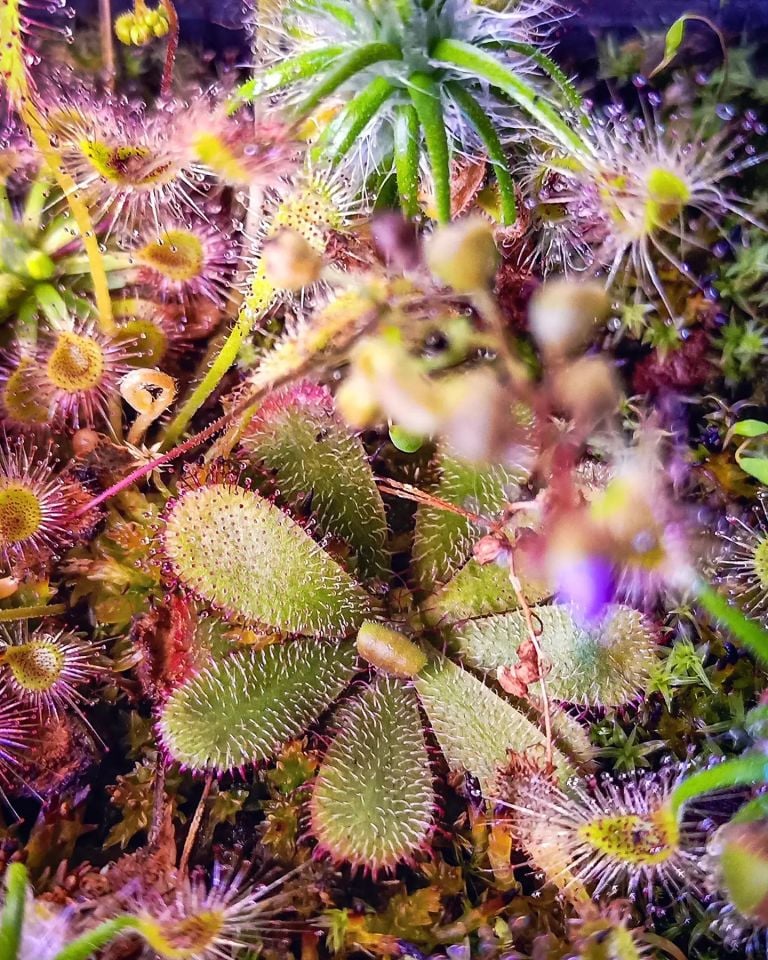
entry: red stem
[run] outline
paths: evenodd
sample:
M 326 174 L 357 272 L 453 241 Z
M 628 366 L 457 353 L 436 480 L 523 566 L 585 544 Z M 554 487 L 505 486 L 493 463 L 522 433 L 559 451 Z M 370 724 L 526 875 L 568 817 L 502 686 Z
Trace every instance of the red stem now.
M 178 16 L 172 0 L 161 0 L 162 6 L 167 13 L 169 24 L 169 31 L 161 84 L 160 95 L 164 100 L 171 95 L 174 68 L 179 39 L 180 28 Z

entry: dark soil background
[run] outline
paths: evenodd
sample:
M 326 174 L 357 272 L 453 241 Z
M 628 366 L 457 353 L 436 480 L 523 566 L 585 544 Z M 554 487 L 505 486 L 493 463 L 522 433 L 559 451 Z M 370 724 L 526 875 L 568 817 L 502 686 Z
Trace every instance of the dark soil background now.
M 566 0 L 565 5 L 573 14 L 565 17 L 559 31 L 560 59 L 576 64 L 595 55 L 595 37 L 611 32 L 621 37 L 630 36 L 638 31 L 660 32 L 684 13 L 697 13 L 715 21 L 730 39 L 762 45 L 768 43 L 768 0 Z M 176 0 L 182 26 L 182 42 L 230 58 L 247 57 L 247 39 L 243 25 L 245 18 L 242 0 Z M 70 0 L 81 21 L 93 23 L 97 15 L 98 0 Z M 130 0 L 112 0 L 115 13 L 132 6 Z

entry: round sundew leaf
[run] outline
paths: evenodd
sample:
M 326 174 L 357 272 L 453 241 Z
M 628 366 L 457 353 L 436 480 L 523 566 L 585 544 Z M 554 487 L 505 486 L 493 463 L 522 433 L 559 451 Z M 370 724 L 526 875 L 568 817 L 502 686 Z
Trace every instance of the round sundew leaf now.
M 451 768 L 469 772 L 479 780 L 483 794 L 494 795 L 497 770 L 508 762 L 508 751 L 521 752 L 538 747 L 544 749 L 545 739 L 543 732 L 509 702 L 496 694 L 478 679 L 444 657 L 435 657 L 413 681 L 438 742 Z M 577 753 L 583 753 L 585 746 L 582 734 L 572 739 L 570 726 L 561 715 L 554 727 Z M 565 778 L 573 772 L 572 762 L 558 749 L 554 750 L 554 761 L 561 776 Z
M 346 427 L 334 413 L 332 396 L 325 388 L 305 383 L 281 391 L 267 399 L 249 427 L 242 443 L 254 460 L 273 473 L 281 496 L 288 502 L 311 498 L 311 512 L 319 533 L 343 539 L 354 553 L 359 576 L 365 580 L 386 575 L 389 559 L 386 549 L 387 528 L 384 506 L 362 443 Z
M 318 636 L 346 636 L 355 630 L 370 612 L 371 602 L 363 590 L 298 524 L 270 502 L 253 491 L 221 483 L 187 490 L 175 501 L 167 515 L 164 536 L 165 553 L 181 583 L 204 600 L 233 617 L 286 632 Z
M 380 678 L 342 711 L 339 732 L 331 744 L 320 767 L 311 802 L 312 830 L 322 848 L 334 858 L 374 872 L 391 868 L 409 857 L 424 842 L 430 828 L 435 800 L 431 773 L 416 696 L 412 689 L 392 678 Z
M 463 516 L 438 507 L 420 505 L 417 511 L 414 539 L 414 568 L 420 584 L 425 590 L 449 580 L 470 557 L 473 545 L 486 531 Z M 439 498 L 474 513 L 494 516 L 499 513 L 507 502 L 516 498 L 521 476 L 499 466 L 481 466 L 444 454 L 439 461 L 440 479 L 434 491 Z
M 195 770 L 225 771 L 270 758 L 284 742 L 299 735 L 322 714 L 346 687 L 356 668 L 355 650 L 350 644 L 334 645 L 305 639 L 285 644 L 272 644 L 260 650 L 242 649 L 213 663 L 178 687 L 164 704 L 159 721 L 160 737 L 172 757 L 180 763 Z
M 656 642 L 651 629 L 640 612 L 625 606 L 610 606 L 602 619 L 588 630 L 576 623 L 569 608 L 563 604 L 533 607 L 534 618 L 542 625 L 538 643 L 552 667 L 546 678 L 547 690 L 555 699 L 577 704 L 615 706 L 625 703 L 641 691 L 656 659 Z M 456 626 L 451 632 L 463 661 L 474 668 L 491 671 L 518 663 L 517 649 L 527 637 L 527 628 L 522 612 L 512 612 L 470 621 Z

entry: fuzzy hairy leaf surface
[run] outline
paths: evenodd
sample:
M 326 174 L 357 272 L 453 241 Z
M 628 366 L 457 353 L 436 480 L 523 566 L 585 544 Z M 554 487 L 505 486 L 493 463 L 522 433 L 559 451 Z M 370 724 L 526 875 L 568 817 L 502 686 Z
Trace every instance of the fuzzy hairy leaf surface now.
M 388 565 L 386 546 L 387 528 L 384 506 L 362 443 L 348 429 L 334 413 L 332 396 L 325 388 L 311 384 L 301 384 L 273 395 L 262 407 L 250 426 L 242 444 L 262 466 L 273 472 L 280 494 L 290 502 L 311 497 L 311 513 L 320 534 L 343 539 L 354 552 L 359 577 L 366 580 L 385 575 Z
M 426 599 L 422 606 L 422 613 L 429 626 L 447 626 L 466 619 L 515 610 L 518 606 L 518 601 L 510 581 L 507 569 L 495 563 L 481 565 L 471 558 L 456 574 L 435 593 Z M 538 602 L 550 593 L 550 588 L 543 583 L 524 582 L 523 587 L 527 600 L 532 603 Z
M 428 664 L 415 680 L 415 686 L 439 744 L 451 768 L 466 771 L 477 777 L 484 793 L 493 795 L 497 769 L 507 763 L 507 751 L 522 752 L 535 747 L 544 748 L 545 742 L 544 733 L 522 713 L 475 677 L 446 658 L 437 657 Z M 563 753 L 556 749 L 554 757 L 556 765 L 564 776 L 573 770 L 569 761 Z
M 357 628 L 370 610 L 370 601 L 361 587 L 291 518 L 265 498 L 250 490 L 222 483 L 185 490 L 168 510 L 164 539 L 165 554 L 181 583 L 228 616 L 282 631 L 318 636 L 345 636 Z
M 440 508 L 420 505 L 417 511 L 414 539 L 414 567 L 419 583 L 423 589 L 431 588 L 434 584 L 447 582 L 470 557 L 473 544 L 485 531 L 462 516 Z M 440 479 L 433 492 L 437 497 L 474 513 L 493 516 L 499 513 L 507 501 L 516 499 L 519 476 L 499 466 L 481 466 L 463 461 L 444 453 L 439 462 Z
M 300 734 L 321 715 L 343 690 L 355 671 L 356 658 L 353 646 L 322 643 L 307 638 L 284 644 L 272 644 L 260 650 L 243 649 L 214 663 L 180 686 L 165 703 L 159 721 L 159 732 L 164 745 L 175 760 L 195 770 L 231 770 L 249 763 L 263 761 L 274 755 L 282 744 Z
M 312 829 L 322 848 L 334 858 L 374 872 L 391 868 L 409 857 L 424 842 L 430 827 L 435 799 L 429 762 L 415 692 L 393 678 L 380 678 L 341 712 L 339 732 L 331 744 L 320 767 L 311 803 Z
M 546 679 L 548 693 L 558 700 L 587 705 L 617 706 L 637 695 L 648 679 L 651 668 L 656 661 L 654 635 L 641 613 L 628 607 L 617 605 L 609 607 L 602 620 L 589 630 L 576 623 L 567 605 L 553 604 L 533 608 L 533 612 L 542 629 L 539 640 L 543 653 L 553 666 Z M 478 669 L 492 671 L 504 666 L 513 666 L 518 662 L 517 649 L 528 635 L 523 613 L 513 612 L 470 621 L 457 626 L 452 633 L 464 662 Z

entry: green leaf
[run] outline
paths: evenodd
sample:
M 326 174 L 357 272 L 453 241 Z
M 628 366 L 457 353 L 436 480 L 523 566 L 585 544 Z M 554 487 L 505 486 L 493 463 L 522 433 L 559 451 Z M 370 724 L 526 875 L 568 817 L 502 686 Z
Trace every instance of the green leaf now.
M 729 434 L 739 436 L 752 438 L 762 436 L 768 433 L 768 423 L 754 419 L 747 419 L 736 423 L 729 429 Z
M 354 48 L 334 61 L 333 68 L 324 75 L 312 90 L 296 107 L 296 117 L 306 116 L 321 102 L 336 91 L 346 80 L 370 66 L 381 61 L 402 60 L 402 51 L 394 44 L 373 42 Z
M 671 26 L 666 33 L 663 59 L 651 73 L 651 77 L 664 69 L 675 57 L 684 39 L 685 25 L 690 16 L 686 14 L 678 18 Z
M 134 930 L 140 927 L 140 922 L 138 918 L 126 915 L 117 917 L 103 922 L 92 930 L 86 932 L 59 951 L 52 960 L 89 960 L 103 947 L 110 943 L 125 931 Z
M 509 702 L 496 694 L 479 680 L 444 657 L 436 657 L 417 677 L 414 683 L 435 735 L 450 767 L 455 770 L 468 771 L 478 779 L 484 794 L 492 796 L 496 789 L 496 771 L 508 762 L 508 751 L 520 752 L 546 746 L 543 732 Z M 553 759 L 561 775 L 566 776 L 572 772 L 572 765 L 564 753 L 556 748 Z M 580 741 L 578 749 L 584 749 Z
M 335 413 L 331 394 L 324 388 L 304 383 L 275 393 L 262 406 L 247 429 L 242 444 L 252 458 L 273 474 L 281 497 L 288 503 L 308 498 L 318 534 L 340 538 L 352 549 L 357 576 L 365 580 L 385 576 L 389 565 L 389 556 L 386 548 L 387 526 L 384 505 L 363 446 Z
M 444 38 L 437 42 L 431 52 L 431 58 L 439 64 L 444 63 L 456 68 L 476 80 L 480 78 L 500 90 L 514 101 L 527 113 L 544 126 L 567 151 L 580 156 L 591 155 L 590 146 L 562 119 L 560 110 L 544 99 L 540 93 L 493 56 L 470 43 Z
M 376 77 L 351 100 L 334 119 L 322 134 L 313 150 L 313 158 L 318 160 L 325 155 L 331 163 L 338 163 L 349 151 L 384 104 L 395 92 L 395 86 L 385 77 Z
M 419 188 L 419 162 L 420 132 L 418 116 L 414 107 L 410 104 L 400 104 L 395 109 L 393 125 L 395 171 L 402 212 L 409 217 L 417 216 L 420 210 L 418 198 Z
M 585 705 L 617 706 L 630 700 L 644 688 L 656 659 L 654 637 L 642 614 L 628 607 L 616 606 L 607 609 L 602 620 L 592 628 L 584 629 L 575 622 L 569 608 L 563 604 L 533 607 L 534 619 L 542 627 L 538 640 L 544 655 L 552 667 L 546 678 L 547 691 L 554 699 Z M 518 661 L 517 649 L 529 635 L 522 612 L 513 612 L 470 621 L 457 626 L 452 633 L 462 659 L 470 666 L 492 673 L 504 666 L 515 666 Z
M 6 889 L 3 909 L 0 915 L 0 960 L 16 960 L 21 940 L 26 903 L 28 876 L 26 867 L 20 863 L 11 863 L 7 868 L 5 880 Z
M 435 205 L 438 221 L 445 223 L 451 220 L 451 194 L 450 153 L 442 105 L 442 95 L 439 86 L 429 74 L 416 72 L 408 78 L 408 91 L 423 131 L 433 181 Z
M 424 601 L 421 609 L 425 622 L 431 626 L 446 627 L 457 622 L 496 613 L 504 613 L 518 608 L 518 600 L 510 581 L 508 569 L 494 563 L 482 565 L 471 558 L 451 580 Z M 523 591 L 528 603 L 538 603 L 553 592 L 548 584 L 522 580 Z
M 283 644 L 272 644 L 261 650 L 243 649 L 209 666 L 175 690 L 162 708 L 159 723 L 160 736 L 172 757 L 180 763 L 195 770 L 230 770 L 271 758 L 285 742 L 299 735 L 324 712 L 348 684 L 356 668 L 355 650 L 350 644 L 337 645 L 305 639 Z
M 473 544 L 487 531 L 467 518 L 441 508 L 421 505 L 417 512 L 414 546 L 414 566 L 419 583 L 424 589 L 433 588 L 437 582 L 447 582 L 470 557 Z M 440 480 L 432 492 L 439 498 L 473 513 L 495 518 L 507 502 L 518 497 L 520 475 L 499 466 L 479 465 L 460 460 L 444 452 L 439 459 Z
M 732 604 L 716 590 L 702 581 L 695 583 L 695 597 L 702 606 L 719 625 L 729 630 L 764 666 L 768 664 L 768 632 L 756 621 L 746 617 L 738 607 Z
M 380 678 L 347 706 L 339 716 L 339 732 L 331 744 L 319 770 L 311 802 L 312 830 L 322 848 L 334 858 L 371 871 L 389 870 L 410 857 L 425 840 L 429 831 L 435 800 L 429 763 L 416 696 L 411 688 L 391 678 Z
M 311 50 L 306 53 L 282 62 L 266 70 L 242 84 L 237 88 L 228 108 L 231 114 L 243 103 L 249 102 L 266 93 L 270 93 L 296 82 L 314 76 L 320 71 L 329 67 L 347 49 L 342 45 L 335 45 L 316 50 Z
M 666 33 L 664 55 L 659 64 L 650 72 L 649 77 L 653 78 L 669 66 L 678 54 L 684 38 L 686 25 L 692 21 L 703 23 L 716 35 L 720 43 L 723 58 L 727 63 L 727 46 L 723 33 L 713 21 L 705 16 L 693 13 L 685 13 L 672 24 Z
M 371 602 L 360 586 L 288 515 L 255 492 L 220 482 L 183 491 L 167 512 L 164 534 L 164 552 L 177 578 L 203 600 L 234 618 L 286 632 L 320 636 L 342 636 L 352 633 L 370 612 Z
M 768 458 L 754 457 L 748 457 L 737 454 L 736 459 L 739 466 L 743 471 L 757 480 L 764 485 L 768 485 Z
M 502 216 L 501 221 L 503 225 L 510 225 L 515 222 L 517 214 L 516 207 L 515 186 L 510 172 L 506 155 L 492 122 L 477 100 L 458 83 L 449 83 L 447 88 L 476 130 L 485 147 L 496 176 Z

